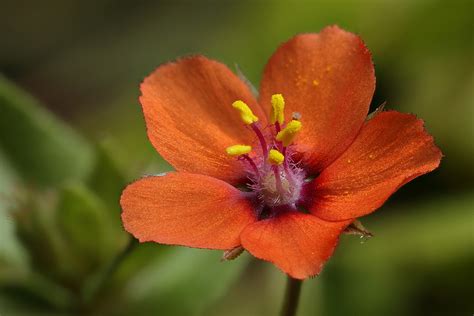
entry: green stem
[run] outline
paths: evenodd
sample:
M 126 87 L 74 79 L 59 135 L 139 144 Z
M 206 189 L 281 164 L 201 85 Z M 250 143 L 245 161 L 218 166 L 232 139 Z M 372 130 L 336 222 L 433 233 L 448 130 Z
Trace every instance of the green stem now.
M 288 276 L 285 294 L 284 303 L 281 312 L 281 316 L 295 316 L 297 309 L 300 295 L 301 291 L 302 281 L 297 279 L 294 279 Z

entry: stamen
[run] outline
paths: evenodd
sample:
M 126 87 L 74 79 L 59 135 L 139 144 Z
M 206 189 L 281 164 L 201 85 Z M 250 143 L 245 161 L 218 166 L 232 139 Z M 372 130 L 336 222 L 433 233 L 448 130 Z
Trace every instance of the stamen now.
M 287 152 L 287 147 L 283 147 L 282 152 L 282 154 L 285 158 L 283 164 L 283 168 L 287 179 L 291 186 L 292 184 L 292 187 L 295 183 L 292 172 L 290 170 L 288 159 L 286 152 Z
M 284 110 L 285 102 L 283 97 L 282 94 L 273 94 L 271 98 L 272 109 L 270 119 L 270 123 L 274 124 L 278 123 L 278 125 L 282 125 L 284 121 Z
M 278 134 L 281 130 L 281 126 L 279 122 L 275 122 L 274 126 L 275 126 L 276 133 Z
M 240 100 L 236 100 L 238 101 L 233 102 L 232 106 L 240 112 L 240 115 L 243 122 L 248 125 L 255 123 L 259 120 L 257 116 L 254 115 L 252 111 L 247 104 Z
M 291 172 L 288 164 L 288 160 L 286 158 L 283 165 L 283 166 L 285 173 L 287 179 L 291 186 L 294 186 L 295 182 L 293 178 L 292 172 Z
M 258 138 L 261 145 L 264 158 L 265 159 L 267 158 L 268 154 L 268 149 L 266 141 L 264 136 L 259 127 L 254 123 L 250 125 L 253 130 Z
M 269 153 L 268 160 L 272 165 L 276 165 L 276 166 L 280 165 L 284 162 L 285 158 L 283 154 L 277 150 L 275 149 L 271 149 Z
M 282 184 L 281 178 L 279 170 L 279 167 L 276 165 L 274 165 L 272 169 L 275 177 L 275 182 L 276 188 L 280 195 L 281 196 L 283 196 L 285 192 L 284 191 Z
M 246 160 L 252 168 L 254 171 L 258 179 L 259 177 L 260 179 L 260 173 L 254 161 L 253 160 L 249 155 L 245 154 L 246 155 L 242 155 L 241 158 Z
M 299 120 L 301 115 L 294 113 L 290 122 L 285 124 L 284 116 L 285 100 L 281 94 L 274 94 L 271 98 L 272 107 L 269 122 L 276 132 L 264 132 L 258 118 L 252 111 L 247 104 L 240 100 L 235 101 L 232 105 L 239 113 L 242 121 L 251 128 L 257 137 L 261 146 L 263 157 L 257 152 L 255 157 L 248 155 L 252 150 L 252 145 L 238 144 L 225 148 L 229 156 L 235 157 L 246 166 L 245 170 L 249 173 L 249 180 L 248 187 L 258 195 L 260 209 L 266 209 L 270 212 L 278 212 L 278 207 L 285 205 L 295 205 L 300 196 L 304 175 L 298 167 L 290 162 L 291 150 L 289 146 L 303 126 Z
M 276 139 L 277 140 L 282 142 L 284 147 L 286 147 L 292 143 L 295 137 L 300 130 L 301 130 L 302 126 L 301 122 L 297 120 L 293 120 L 288 123 L 286 127 L 277 134 Z
M 229 156 L 240 156 L 246 154 L 247 154 L 252 151 L 252 147 L 247 145 L 234 145 L 226 148 L 226 151 Z
M 234 145 L 226 148 L 226 151 L 229 156 L 234 156 L 232 157 L 238 156 L 240 160 L 241 159 L 247 161 L 251 167 L 258 178 L 260 178 L 260 174 L 256 165 L 252 158 L 247 154 L 252 151 L 252 147 L 248 145 Z

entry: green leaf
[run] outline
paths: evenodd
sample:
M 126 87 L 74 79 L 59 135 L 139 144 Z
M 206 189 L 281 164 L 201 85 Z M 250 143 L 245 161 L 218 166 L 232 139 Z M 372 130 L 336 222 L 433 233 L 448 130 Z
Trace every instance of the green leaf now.
M 90 189 L 105 202 L 110 212 L 110 216 L 114 223 L 114 226 L 118 226 L 121 230 L 120 209 L 119 203 L 121 192 L 127 184 L 125 177 L 117 162 L 111 153 L 108 142 L 103 141 L 96 146 L 96 160 L 90 177 L 87 182 Z
M 61 122 L 29 95 L 15 86 L 0 75 L 0 146 L 14 166 L 26 180 L 43 184 L 55 184 L 71 178 L 83 178 L 88 174 L 93 157 L 92 150 L 84 140 L 68 126 Z
M 70 256 L 69 249 L 65 243 L 64 239 L 57 227 L 55 213 L 56 215 L 55 207 L 57 204 L 57 192 L 53 191 L 43 191 L 39 192 L 31 191 L 27 191 L 19 204 L 14 211 L 14 215 L 15 231 L 18 238 L 27 251 L 31 264 L 31 269 L 51 278 L 58 282 L 67 281 L 78 278 L 79 263 Z
M 0 279 L 7 278 L 15 274 L 15 271 L 22 270 L 26 267 L 26 255 L 24 250 L 15 235 L 14 220 L 10 211 L 17 203 L 15 199 L 15 189 L 18 181 L 17 176 L 0 148 Z
M 84 290 L 90 280 L 99 275 L 120 249 L 126 236 L 119 228 L 115 228 L 110 220 L 108 212 L 103 202 L 82 184 L 76 183 L 62 187 L 60 191 L 30 192 L 29 199 L 23 202 L 12 219 L 12 224 L 16 223 L 16 231 L 23 244 L 28 250 L 31 261 L 31 272 L 27 271 L 13 279 L 11 274 L 7 277 L 0 279 L 4 285 L 8 284 L 16 291 L 23 291 L 36 300 L 60 307 L 71 306 L 78 302 L 71 302 L 71 299 L 54 295 L 58 299 L 53 298 L 48 301 L 48 294 L 44 295 L 48 284 L 56 286 L 59 292 L 61 288 L 67 288 L 79 296 Z M 10 271 L 3 269 L 6 274 Z M 47 286 L 42 292 L 43 285 Z M 2 271 L 0 264 L 0 276 Z
M 0 284 L 3 280 L 15 278 L 17 275 L 26 271 L 28 267 L 26 251 L 19 242 L 15 234 L 14 221 L 10 214 L 8 214 L 4 211 L 0 210 Z
M 222 252 L 179 247 L 175 247 L 166 254 L 158 258 L 134 277 L 128 283 L 123 294 L 124 306 L 120 306 L 120 310 L 114 312 L 120 315 L 148 315 L 152 314 L 171 315 L 199 315 L 214 302 L 226 293 L 226 291 L 243 271 L 248 263 L 248 256 L 242 256 L 231 262 L 220 262 Z M 155 247 L 164 247 L 156 245 L 151 245 Z
M 40 274 L 32 273 L 15 282 L 3 284 L 0 293 L 0 303 L 5 300 L 4 304 L 0 305 L 5 309 L 0 311 L 8 315 L 34 315 L 38 315 L 42 309 L 48 315 L 52 315 L 54 311 L 66 311 L 76 304 L 73 294 L 68 289 L 56 284 L 49 279 Z
M 106 207 L 101 200 L 84 186 L 79 184 L 75 184 L 64 187 L 61 193 L 59 202 L 56 213 L 57 223 L 62 234 L 68 250 L 77 261 L 82 262 L 82 266 L 89 270 L 93 270 L 107 262 L 120 246 L 121 241 L 117 238 L 117 235 L 112 233 L 113 226 L 108 217 Z

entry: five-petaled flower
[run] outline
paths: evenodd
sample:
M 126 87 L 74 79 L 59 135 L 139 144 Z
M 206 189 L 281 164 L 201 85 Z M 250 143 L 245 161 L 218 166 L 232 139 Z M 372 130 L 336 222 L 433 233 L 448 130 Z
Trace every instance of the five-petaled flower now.
M 439 165 L 442 154 L 424 129 L 423 122 L 414 116 L 393 111 L 381 112 L 369 119 L 367 115 L 375 87 L 375 75 L 370 53 L 358 36 L 332 25 L 318 34 L 300 34 L 280 46 L 266 65 L 257 100 L 247 85 L 222 64 L 201 56 L 186 57 L 159 67 L 142 83 L 140 100 L 145 118 L 148 136 L 154 147 L 177 171 L 161 176 L 144 177 L 128 186 L 121 196 L 122 217 L 125 228 L 142 242 L 148 241 L 193 247 L 228 250 L 241 246 L 257 258 L 269 261 L 294 278 L 302 279 L 318 274 L 324 262 L 331 256 L 342 231 L 356 219 L 377 210 L 398 188 L 416 177 L 431 171 Z

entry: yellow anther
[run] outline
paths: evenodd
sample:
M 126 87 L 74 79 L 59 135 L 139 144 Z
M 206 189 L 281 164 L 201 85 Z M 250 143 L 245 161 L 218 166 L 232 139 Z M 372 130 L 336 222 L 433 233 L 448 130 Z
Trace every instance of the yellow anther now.
M 252 147 L 247 145 L 232 145 L 234 146 L 227 147 L 226 150 L 227 154 L 231 156 L 240 156 L 246 154 L 248 154 L 252 149 Z
M 245 124 L 249 125 L 258 121 L 258 117 L 254 115 L 252 111 L 247 104 L 240 100 L 233 102 L 232 106 L 240 112 L 240 115 L 242 120 Z
M 291 144 L 293 141 L 297 133 L 301 130 L 302 126 L 301 122 L 297 120 L 292 120 L 287 124 L 285 128 L 278 133 L 276 137 L 277 140 L 282 142 L 285 147 Z
M 281 165 L 284 161 L 285 158 L 283 154 L 282 153 L 275 149 L 271 149 L 269 152 L 268 159 L 269 163 L 273 165 Z
M 284 120 L 284 110 L 285 102 L 283 97 L 282 94 L 273 94 L 271 98 L 272 109 L 270 119 L 270 123 L 275 124 L 273 123 L 278 122 L 279 124 L 283 124 Z

